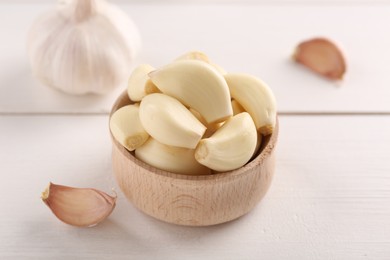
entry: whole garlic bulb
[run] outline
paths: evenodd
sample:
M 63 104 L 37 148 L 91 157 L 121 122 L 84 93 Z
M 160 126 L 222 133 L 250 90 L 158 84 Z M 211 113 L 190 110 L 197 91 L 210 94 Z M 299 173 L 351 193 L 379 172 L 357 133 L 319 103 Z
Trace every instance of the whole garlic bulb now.
M 71 94 L 97 93 L 102 94 L 111 90 L 126 80 L 129 75 L 131 64 L 140 46 L 140 38 L 136 27 L 126 14 L 117 7 L 103 0 L 63 0 L 58 3 L 58 8 L 43 15 L 37 19 L 30 30 L 28 40 L 28 52 L 32 69 L 35 76 L 45 84 L 54 87 Z

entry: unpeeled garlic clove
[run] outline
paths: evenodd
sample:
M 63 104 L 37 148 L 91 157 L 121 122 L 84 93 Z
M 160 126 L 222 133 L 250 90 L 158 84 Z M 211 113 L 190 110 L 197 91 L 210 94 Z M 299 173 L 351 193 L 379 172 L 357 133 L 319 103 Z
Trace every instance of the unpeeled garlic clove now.
M 323 76 L 332 80 L 341 80 L 346 71 L 346 64 L 345 59 L 340 49 L 336 45 L 336 44 L 327 39 L 323 38 L 314 38 L 309 40 L 308 40 L 301 43 L 297 46 L 294 55 L 293 53 L 293 58 L 296 62 L 300 63 L 311 70 Z
M 116 201 L 116 196 L 113 197 L 101 191 L 90 188 L 77 188 L 59 185 L 51 183 L 50 184 L 43 193 L 41 197 L 44 203 L 49 207 L 56 217 L 65 223 L 76 226 L 81 226 L 86 227 L 95 225 L 107 218 L 114 209 Z

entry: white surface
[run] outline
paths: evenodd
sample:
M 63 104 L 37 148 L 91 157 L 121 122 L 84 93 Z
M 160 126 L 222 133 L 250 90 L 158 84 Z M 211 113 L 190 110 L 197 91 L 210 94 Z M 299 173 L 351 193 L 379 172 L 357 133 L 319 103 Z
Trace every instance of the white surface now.
M 390 74 L 387 70 L 390 66 L 390 55 L 385 55 L 390 45 L 390 37 L 384 37 L 389 22 L 390 5 L 288 5 L 201 5 L 121 4 L 124 10 L 129 13 L 138 26 L 144 41 L 144 50 L 136 62 L 149 63 L 154 66 L 161 66 L 184 52 L 194 49 L 199 49 L 209 54 L 211 59 L 229 71 L 240 71 L 254 74 L 266 81 L 274 90 L 281 112 L 355 112 L 390 113 Z M 84 98 L 63 95 L 57 91 L 41 85 L 32 78 L 25 53 L 25 41 L 28 28 L 35 17 L 51 6 L 41 4 L 13 4 L 0 7 L 0 30 L 5 36 L 0 47 L 0 113 L 41 113 L 103 113 L 108 112 L 116 96 L 125 88 L 125 84 L 114 93 L 105 97 L 91 96 Z M 318 35 L 328 36 L 343 45 L 348 62 L 348 70 L 344 81 L 338 85 L 314 75 L 291 61 L 289 57 L 299 41 Z
M 240 70 L 256 74 L 268 82 L 275 91 L 281 111 L 288 114 L 303 113 L 332 112 L 336 116 L 281 116 L 276 175 L 270 190 L 262 202 L 249 214 L 233 222 L 206 228 L 191 228 L 172 225 L 155 220 L 141 213 L 128 203 L 117 187 L 112 175 L 107 113 L 120 90 L 106 97 L 70 97 L 36 83 L 30 75 L 25 52 L 25 40 L 27 29 L 33 18 L 50 5 L 44 4 L 28 4 L 24 1 L 8 2 L 0 0 L 0 30 L 2 34 L 0 48 L 0 173 L 3 177 L 0 186 L 0 259 L 311 259 L 390 259 L 390 115 L 374 116 L 360 115 L 365 113 L 380 112 L 390 113 L 390 72 L 389 37 L 385 33 L 390 22 L 390 4 L 369 5 L 347 0 L 340 4 L 327 4 L 323 1 L 287 1 L 286 5 L 265 1 L 255 5 L 226 5 L 140 4 L 130 5 L 120 1 L 121 5 L 137 22 L 144 40 L 144 50 L 138 62 L 148 62 L 156 66 L 162 65 L 181 53 L 194 48 L 207 52 L 214 60 L 230 71 Z M 109 192 L 114 186 L 119 196 L 117 207 L 108 220 L 93 228 L 73 228 L 57 220 L 38 197 L 49 181 L 70 186 L 93 187 Z M 337 40 L 344 45 L 350 67 L 344 83 L 339 87 L 307 72 L 288 61 L 288 55 L 298 41 L 317 34 L 326 35 Z M 358 113 L 357 115 L 341 116 L 336 114 L 348 112 Z
M 107 116 L 33 116 L 27 117 L 0 117 L 0 131 L 8 134 L 0 136 L 2 166 L 2 173 L 6 179 L 0 182 L 0 197 L 2 208 L 0 212 L 0 259 L 11 259 L 21 257 L 43 259 L 73 259 L 79 257 L 95 259 L 390 259 L 390 163 L 389 142 L 390 117 L 346 117 L 342 116 L 324 117 L 281 116 L 280 121 L 281 129 L 277 152 L 277 170 L 272 186 L 262 203 L 247 215 L 231 223 L 205 228 L 180 227 L 158 221 L 139 212 L 128 202 L 120 191 L 117 207 L 107 221 L 93 228 L 75 228 L 66 225 L 57 220 L 38 197 L 49 181 L 81 187 L 95 187 L 109 192 L 113 186 L 119 191 L 112 177 L 110 161 L 110 143 L 107 130 Z

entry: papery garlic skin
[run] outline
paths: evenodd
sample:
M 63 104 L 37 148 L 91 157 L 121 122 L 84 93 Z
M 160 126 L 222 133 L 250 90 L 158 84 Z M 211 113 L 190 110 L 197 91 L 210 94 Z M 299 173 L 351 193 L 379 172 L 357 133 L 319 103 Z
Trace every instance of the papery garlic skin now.
M 293 55 L 293 59 L 307 68 L 316 73 L 331 80 L 342 80 L 347 68 L 346 61 L 342 51 L 335 43 L 330 40 L 326 38 L 313 38 L 302 42 L 297 46 Z
M 50 183 L 49 185 L 43 193 L 41 197 L 44 203 L 49 207 L 56 217 L 65 223 L 75 226 L 79 226 L 86 227 L 96 225 L 108 217 L 115 207 L 116 198 L 96 189 L 86 188 L 76 188 Z
M 133 61 L 140 46 L 140 37 L 134 24 L 119 8 L 102 0 L 69 0 L 60 2 L 57 9 L 48 12 L 37 19 L 29 31 L 27 47 L 31 66 L 34 75 L 45 84 L 71 94 L 81 94 L 92 93 L 103 94 L 108 92 L 126 81 Z

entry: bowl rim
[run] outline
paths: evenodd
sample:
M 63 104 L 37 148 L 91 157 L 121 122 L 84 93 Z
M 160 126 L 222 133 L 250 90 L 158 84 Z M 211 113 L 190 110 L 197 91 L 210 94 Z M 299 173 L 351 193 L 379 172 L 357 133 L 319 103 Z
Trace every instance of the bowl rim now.
M 190 175 L 175 173 L 159 169 L 144 162 L 136 158 L 133 153 L 129 151 L 120 144 L 113 136 L 109 126 L 109 130 L 112 142 L 121 154 L 133 163 L 142 168 L 152 173 L 162 177 L 177 179 L 190 180 L 194 181 L 209 180 L 217 180 L 227 178 L 233 178 L 245 175 L 245 173 L 250 173 L 252 169 L 256 167 L 261 165 L 272 153 L 276 145 L 278 137 L 279 131 L 279 121 L 277 115 L 275 127 L 273 133 L 265 138 L 267 138 L 265 146 L 262 145 L 260 152 L 257 156 L 251 159 L 248 163 L 243 166 L 239 168 L 234 170 L 207 175 Z M 128 96 L 127 91 L 124 91 L 116 100 L 113 106 L 109 115 L 109 122 L 112 115 L 115 111 L 124 106 L 132 104 L 136 102 L 130 100 Z

